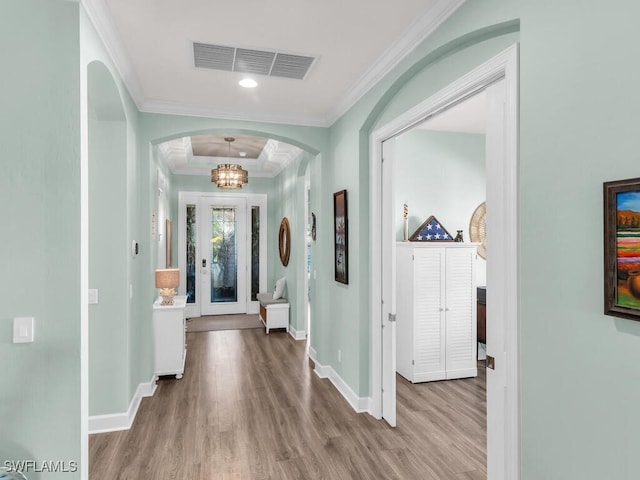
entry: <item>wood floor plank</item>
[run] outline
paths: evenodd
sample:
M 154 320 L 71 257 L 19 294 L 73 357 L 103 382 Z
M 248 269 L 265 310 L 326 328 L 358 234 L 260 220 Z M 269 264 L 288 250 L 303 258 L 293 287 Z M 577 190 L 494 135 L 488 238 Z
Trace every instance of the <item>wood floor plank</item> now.
M 298 480 L 398 479 L 403 480 L 486 480 L 486 396 L 484 370 L 474 379 L 412 384 L 398 375 L 398 428 L 393 428 L 367 414 L 356 414 L 329 380 L 317 377 L 306 354 L 304 342 L 297 342 L 284 332 L 275 331 L 267 335 L 260 329 L 188 333 L 187 363 L 183 379 L 164 377 L 158 380 L 155 396 L 143 399 L 132 428 L 127 431 L 90 435 L 90 480 L 167 480 L 171 479 Z

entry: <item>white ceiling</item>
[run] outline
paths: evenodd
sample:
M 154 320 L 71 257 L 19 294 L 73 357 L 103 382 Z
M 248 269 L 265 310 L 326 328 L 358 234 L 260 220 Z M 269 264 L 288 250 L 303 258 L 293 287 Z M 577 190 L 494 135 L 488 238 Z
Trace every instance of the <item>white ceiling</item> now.
M 464 133 L 482 134 L 486 133 L 486 92 L 483 91 L 475 95 L 428 119 L 417 127 L 423 130 Z
M 140 111 L 320 126 L 329 126 L 465 1 L 463 0 L 347 0 L 81 0 Z M 259 86 L 254 89 L 245 89 L 237 85 L 243 74 L 194 67 L 193 42 L 312 56 L 316 59 L 304 81 L 256 75 Z

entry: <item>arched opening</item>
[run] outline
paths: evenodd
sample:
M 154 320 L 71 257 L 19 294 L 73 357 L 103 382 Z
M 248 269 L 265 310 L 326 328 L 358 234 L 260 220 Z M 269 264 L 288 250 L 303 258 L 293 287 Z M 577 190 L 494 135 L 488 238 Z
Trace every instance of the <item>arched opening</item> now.
M 118 89 L 110 72 L 104 64 L 94 61 L 87 66 L 88 176 L 88 260 L 89 288 L 88 359 L 89 416 L 93 417 L 101 415 L 127 411 L 130 398 L 128 384 L 129 375 L 128 288 L 127 233 L 127 133 L 125 113 Z
M 305 311 L 307 307 L 305 288 L 308 272 L 306 257 L 307 215 L 305 209 L 305 184 L 310 164 L 318 155 L 318 150 L 293 138 L 257 130 L 217 127 L 175 133 L 152 141 L 152 162 L 167 178 L 164 189 L 168 199 L 168 217 L 173 220 L 174 229 L 173 242 L 175 265 L 181 270 L 181 285 L 178 292 L 187 296 L 187 319 L 216 313 L 203 313 L 202 306 L 198 304 L 211 289 L 210 284 L 200 285 L 203 276 L 209 276 L 210 272 L 202 270 L 211 266 L 211 260 L 206 258 L 203 247 L 208 241 L 197 231 L 190 236 L 187 232 L 189 225 L 205 223 L 197 212 L 205 208 L 198 203 L 201 198 L 224 197 L 245 197 L 247 204 L 246 220 L 248 233 L 254 227 L 255 211 L 264 208 L 265 215 L 259 231 L 265 233 L 264 246 L 266 261 L 260 268 L 259 290 L 254 287 L 255 268 L 251 256 L 252 244 L 247 247 L 247 264 L 251 278 L 246 278 L 248 299 L 246 314 L 258 312 L 255 295 L 259 291 L 270 291 L 278 278 L 287 277 L 287 293 L 291 306 L 291 323 L 289 332 L 295 339 L 305 339 L 307 332 Z M 239 164 L 248 170 L 249 182 L 239 190 L 223 191 L 210 182 L 210 172 L 217 164 L 226 162 Z M 283 217 L 289 218 L 291 234 L 291 257 L 288 266 L 282 265 L 278 258 L 278 230 Z M 265 153 L 257 158 L 237 157 L 241 143 L 254 140 L 266 144 Z M 230 146 L 211 144 L 211 154 L 197 154 L 196 144 L 207 138 L 217 142 L 227 137 L 237 138 Z M 274 161 L 264 157 L 271 153 L 277 160 L 284 157 L 285 166 L 274 173 L 273 164 L 260 170 L 262 164 Z M 163 222 L 158 221 L 158 232 L 162 235 Z M 227 158 L 226 151 L 227 147 L 232 153 Z

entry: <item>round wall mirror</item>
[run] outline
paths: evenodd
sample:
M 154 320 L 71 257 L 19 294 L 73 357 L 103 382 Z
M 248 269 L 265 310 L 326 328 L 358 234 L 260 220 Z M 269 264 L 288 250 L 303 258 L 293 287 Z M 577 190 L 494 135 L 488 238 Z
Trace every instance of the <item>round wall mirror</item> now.
M 290 230 L 288 219 L 284 217 L 281 222 L 278 238 L 279 238 L 279 252 L 281 261 L 284 266 L 287 266 L 289 262 L 290 252 L 290 243 L 291 239 Z

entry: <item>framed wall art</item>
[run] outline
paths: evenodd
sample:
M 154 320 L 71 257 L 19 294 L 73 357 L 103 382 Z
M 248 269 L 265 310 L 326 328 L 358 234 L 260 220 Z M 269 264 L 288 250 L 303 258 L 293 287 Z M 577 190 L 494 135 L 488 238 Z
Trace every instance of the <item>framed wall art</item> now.
M 606 182 L 603 189 L 604 205 L 604 314 L 640 321 L 640 178 Z
M 342 190 L 334 194 L 334 261 L 335 281 L 348 285 L 348 237 L 347 190 Z

